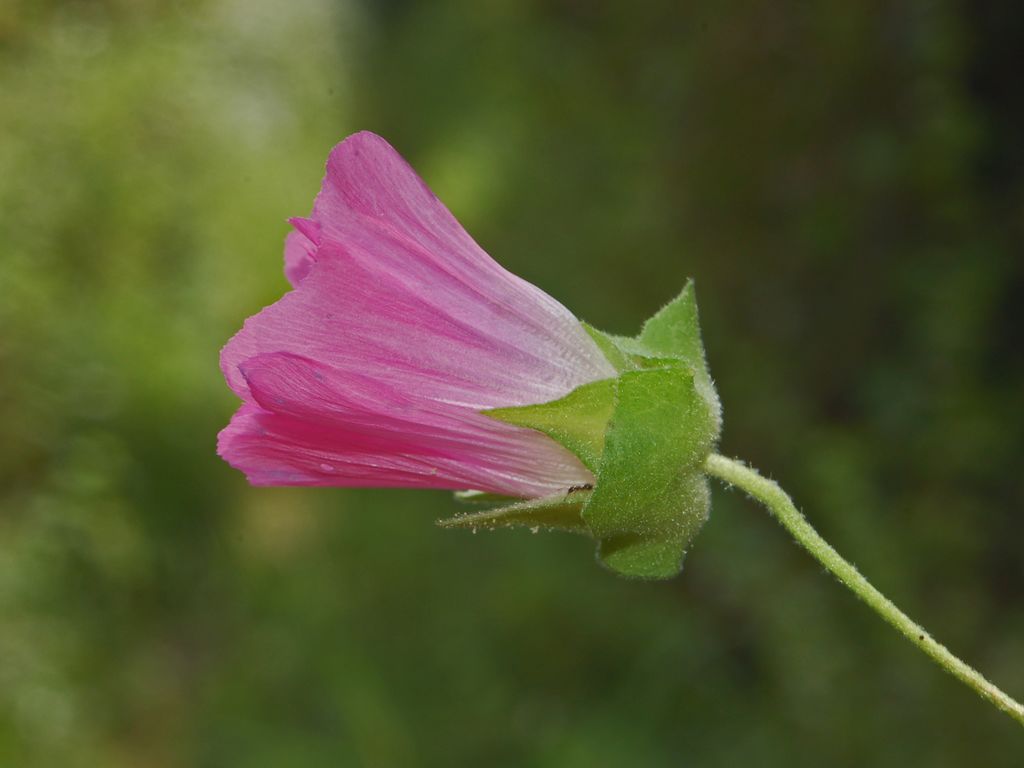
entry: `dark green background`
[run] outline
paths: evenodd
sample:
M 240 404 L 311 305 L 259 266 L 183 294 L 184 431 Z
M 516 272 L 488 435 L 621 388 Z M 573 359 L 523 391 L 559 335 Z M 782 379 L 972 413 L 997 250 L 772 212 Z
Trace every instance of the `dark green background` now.
M 626 583 L 600 570 L 582 538 L 440 531 L 432 521 L 456 509 L 442 492 L 254 489 L 214 455 L 214 438 L 237 404 L 217 371 L 217 350 L 245 318 L 282 294 L 281 245 L 287 216 L 308 212 L 329 147 L 355 129 L 374 129 L 402 151 L 490 254 L 600 328 L 630 334 L 692 275 L 697 281 L 709 358 L 725 406 L 724 452 L 745 457 L 781 481 L 828 539 L 914 617 L 1017 697 L 1024 695 L 1024 103 L 1024 18 L 1016 2 L 383 2 L 211 0 L 2 0 L 0 25 L 0 766 L 788 766 L 1021 766 L 1024 732 L 926 660 L 825 574 L 758 508 L 723 490 L 680 578 L 663 584 Z

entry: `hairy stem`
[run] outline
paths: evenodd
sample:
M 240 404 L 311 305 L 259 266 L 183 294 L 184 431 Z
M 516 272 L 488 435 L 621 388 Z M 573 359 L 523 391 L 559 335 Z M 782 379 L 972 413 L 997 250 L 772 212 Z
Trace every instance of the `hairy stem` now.
M 818 534 L 777 483 L 762 476 L 755 470 L 738 461 L 712 453 L 704 467 L 709 474 L 741 489 L 766 506 L 776 518 L 808 552 L 879 615 L 952 675 L 973 689 L 982 697 L 1024 725 L 1024 707 L 1001 690 L 931 637 L 929 633 L 905 614 L 866 580 L 854 566 L 843 558 Z

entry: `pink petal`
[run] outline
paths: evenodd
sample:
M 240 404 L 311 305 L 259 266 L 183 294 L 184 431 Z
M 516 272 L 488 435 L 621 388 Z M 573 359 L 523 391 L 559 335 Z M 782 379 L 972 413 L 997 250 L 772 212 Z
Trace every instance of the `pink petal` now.
M 221 453 L 258 483 L 467 487 L 524 494 L 591 481 L 589 474 L 568 451 L 535 432 L 507 427 L 476 413 L 484 408 L 550 401 L 585 383 L 613 376 L 615 372 L 569 310 L 535 287 L 503 269 L 482 251 L 399 155 L 378 136 L 360 132 L 332 150 L 323 186 L 310 219 L 295 219 L 286 247 L 286 272 L 296 289 L 249 320 L 222 352 L 222 367 L 229 384 L 247 403 L 222 435 Z M 315 370 L 322 384 L 302 389 L 302 399 L 287 392 L 310 378 L 299 371 Z M 377 429 L 369 443 L 359 429 Z M 280 371 L 289 371 L 296 381 L 282 380 Z M 450 452 L 461 435 L 463 450 Z M 443 461 L 432 451 L 445 445 Z M 321 463 L 335 468 L 328 472 L 316 469 Z M 281 401 L 267 401 L 267 390 Z
M 288 353 L 260 355 L 246 362 L 243 371 L 254 400 L 243 406 L 219 438 L 219 453 L 258 485 L 329 485 L 450 488 L 471 488 L 524 497 L 550 494 L 594 479 L 572 454 L 537 432 L 515 428 L 457 406 L 425 406 L 414 397 L 368 376 L 343 372 Z

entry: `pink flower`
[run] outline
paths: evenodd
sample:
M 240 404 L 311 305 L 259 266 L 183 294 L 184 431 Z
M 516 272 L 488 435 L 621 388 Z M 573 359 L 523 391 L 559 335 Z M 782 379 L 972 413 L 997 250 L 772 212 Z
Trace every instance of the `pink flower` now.
M 575 455 L 541 433 L 499 422 L 479 413 L 484 409 L 542 403 L 560 398 L 580 385 L 616 374 L 574 315 L 543 291 L 503 269 L 478 246 L 403 159 L 380 137 L 363 131 L 348 138 L 331 151 L 323 184 L 310 217 L 294 219 L 285 246 L 285 273 L 295 289 L 247 321 L 221 352 L 221 366 L 228 384 L 245 402 L 219 436 L 218 453 L 256 485 L 370 486 L 473 489 L 519 497 L 539 497 L 595 481 Z

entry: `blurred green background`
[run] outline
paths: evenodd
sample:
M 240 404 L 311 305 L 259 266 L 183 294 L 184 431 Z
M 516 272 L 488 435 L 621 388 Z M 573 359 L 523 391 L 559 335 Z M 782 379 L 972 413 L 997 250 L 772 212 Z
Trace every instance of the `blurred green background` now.
M 726 410 L 722 451 L 747 458 L 781 481 L 826 536 L 902 607 L 1016 697 L 1024 695 L 1024 100 L 1024 13 L 1016 2 L 758 3 L 275 0 L 0 0 L 0 766 L 84 766 L 1021 766 L 1024 755 L 1021 729 L 943 673 L 834 583 L 759 509 L 723 489 L 680 579 L 656 584 L 621 582 L 598 568 L 582 538 L 439 531 L 432 521 L 456 510 L 445 492 L 253 489 L 214 455 L 214 437 L 237 405 L 217 370 L 218 349 L 243 320 L 286 290 L 280 263 L 286 216 L 308 212 L 330 146 L 363 127 L 388 137 L 493 256 L 599 327 L 626 334 L 695 276 L 710 361 Z

